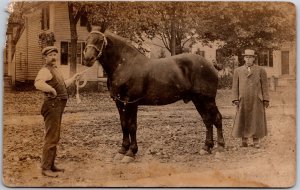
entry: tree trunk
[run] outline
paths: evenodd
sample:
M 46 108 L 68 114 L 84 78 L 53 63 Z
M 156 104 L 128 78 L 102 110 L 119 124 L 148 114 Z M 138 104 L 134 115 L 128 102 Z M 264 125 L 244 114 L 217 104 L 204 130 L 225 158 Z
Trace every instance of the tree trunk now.
M 171 26 L 171 41 L 170 45 L 171 53 L 172 57 L 174 55 L 176 55 L 176 36 L 175 21 L 175 9 L 173 12 L 174 14 L 172 15 Z
M 76 26 L 75 24 L 75 29 L 76 30 L 72 29 L 74 26 L 72 27 L 71 28 L 71 51 L 70 68 L 70 77 L 74 75 L 76 73 L 77 69 L 77 65 L 76 61 L 77 62 L 76 58 L 77 52 L 77 35 Z
M 77 45 L 77 35 L 76 24 L 77 22 L 74 17 L 73 10 L 73 3 L 68 3 L 69 15 L 70 28 L 71 36 L 71 51 L 70 68 L 70 77 L 74 75 L 76 72 L 76 63 Z

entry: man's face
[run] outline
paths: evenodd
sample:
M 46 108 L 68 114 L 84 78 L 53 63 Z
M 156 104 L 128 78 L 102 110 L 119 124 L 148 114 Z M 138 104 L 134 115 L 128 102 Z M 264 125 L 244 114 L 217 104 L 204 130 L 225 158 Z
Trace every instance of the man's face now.
M 56 62 L 57 53 L 54 51 L 52 52 L 51 52 L 45 56 L 46 64 L 49 64 L 54 65 Z
M 246 56 L 244 57 L 245 63 L 247 66 L 252 66 L 254 62 L 255 58 L 256 57 L 250 56 Z

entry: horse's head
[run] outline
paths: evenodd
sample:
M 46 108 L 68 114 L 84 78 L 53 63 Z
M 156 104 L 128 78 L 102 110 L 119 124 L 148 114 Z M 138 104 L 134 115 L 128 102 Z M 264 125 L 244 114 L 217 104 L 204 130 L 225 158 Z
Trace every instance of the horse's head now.
M 94 31 L 91 31 L 86 41 L 86 46 L 83 53 L 84 55 L 84 65 L 89 67 L 93 66 L 94 62 L 98 59 L 99 59 L 101 55 L 107 44 L 107 40 L 104 34 L 101 32 L 97 30 L 92 30 Z

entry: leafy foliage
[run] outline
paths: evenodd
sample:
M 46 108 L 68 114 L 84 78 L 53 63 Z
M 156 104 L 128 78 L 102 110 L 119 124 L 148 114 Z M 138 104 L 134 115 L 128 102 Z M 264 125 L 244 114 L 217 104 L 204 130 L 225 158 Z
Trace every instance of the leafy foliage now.
M 194 44 L 197 40 L 205 44 L 215 40 L 220 40 L 226 42 L 224 48 L 227 49 L 227 55 L 231 55 L 250 47 L 255 49 L 270 48 L 278 48 L 283 41 L 290 41 L 295 39 L 295 8 L 291 3 L 279 2 L 96 2 L 90 2 L 85 4 L 85 8 L 88 13 L 89 20 L 92 24 L 101 26 L 103 30 L 108 29 L 115 31 L 120 35 L 128 38 L 140 44 L 144 41 L 144 36 L 151 39 L 155 37 L 159 38 L 170 52 L 175 48 L 175 54 L 183 52 L 184 47 L 189 47 Z
M 206 31 L 199 36 L 200 39 L 204 39 L 208 41 L 216 40 L 217 39 L 226 42 L 222 49 L 226 49 L 225 55 L 229 56 L 234 54 L 236 55 L 248 47 L 258 51 L 262 49 L 275 49 L 280 47 L 280 44 L 285 41 L 294 41 L 296 32 L 295 27 L 295 7 L 290 3 L 258 2 L 227 2 L 220 5 L 220 9 L 212 10 L 211 24 L 208 31 Z
M 55 41 L 56 41 L 55 38 L 54 33 L 52 32 L 49 33 L 43 32 L 38 35 L 39 39 L 39 45 L 41 49 L 42 49 L 47 46 L 53 46 Z

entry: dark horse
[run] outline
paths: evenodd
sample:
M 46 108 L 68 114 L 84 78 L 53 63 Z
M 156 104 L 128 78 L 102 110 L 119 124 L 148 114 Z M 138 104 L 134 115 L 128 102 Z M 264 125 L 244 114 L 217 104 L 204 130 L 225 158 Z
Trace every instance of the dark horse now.
M 218 83 L 218 75 L 215 67 L 201 56 L 194 54 L 182 54 L 160 59 L 149 59 L 125 39 L 107 31 L 104 33 L 94 30 L 89 35 L 86 41 L 86 47 L 84 51 L 84 55 L 85 65 L 89 67 L 93 65 L 96 60 L 98 60 L 107 74 L 108 80 L 107 84 L 111 96 L 115 101 L 119 112 L 123 135 L 123 139 L 122 146 L 119 153 L 132 157 L 137 153 L 138 149 L 136 136 L 137 128 L 137 117 L 138 105 L 166 105 L 182 99 L 185 103 L 192 101 L 202 118 L 207 130 L 206 135 L 206 140 L 203 149 L 210 153 L 214 145 L 213 138 L 213 124 L 217 128 L 218 144 L 221 148 L 225 146 L 222 128 L 222 117 L 216 105 L 215 100 Z

